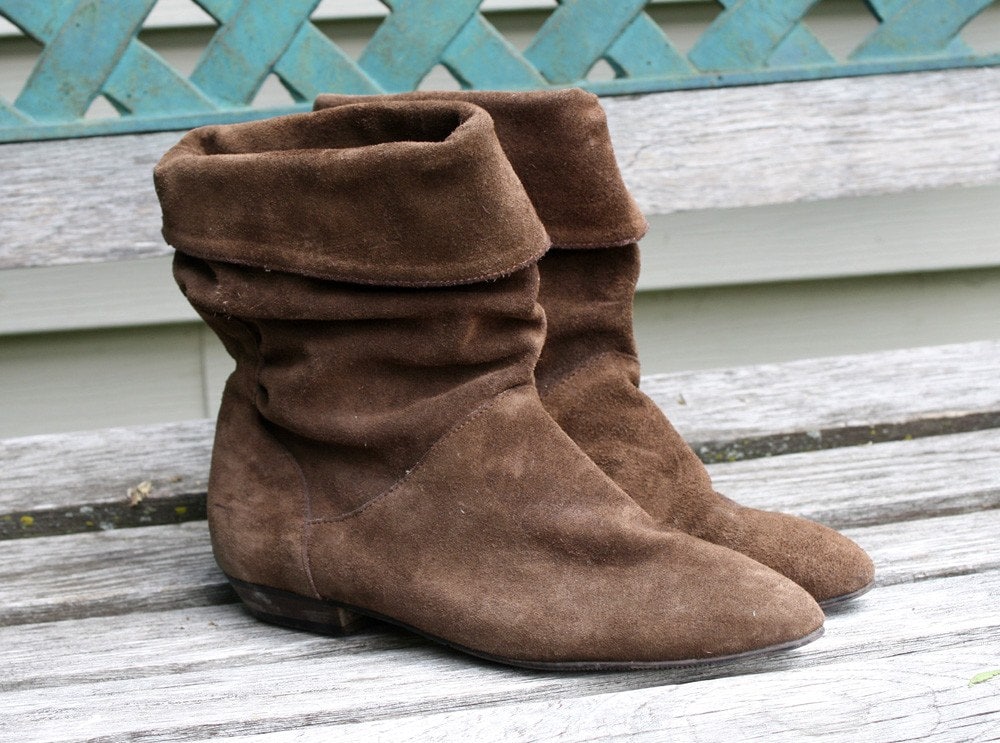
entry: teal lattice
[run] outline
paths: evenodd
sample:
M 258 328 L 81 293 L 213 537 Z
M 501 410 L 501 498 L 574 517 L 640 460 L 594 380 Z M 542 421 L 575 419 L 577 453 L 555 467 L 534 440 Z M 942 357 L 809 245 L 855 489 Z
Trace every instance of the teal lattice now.
M 868 0 L 878 26 L 859 42 L 846 61 L 837 61 L 802 20 L 818 0 L 720 0 L 722 10 L 687 55 L 680 53 L 663 30 L 645 11 L 648 0 L 561 0 L 526 49 L 521 53 L 478 11 L 482 0 L 383 0 L 391 11 L 355 61 L 309 21 L 320 0 L 195 0 L 219 25 L 193 73 L 185 78 L 136 37 L 156 0 L 0 0 L 0 14 L 45 47 L 22 91 L 12 103 L 0 98 L 0 141 L 184 128 L 209 122 L 229 122 L 306 109 L 319 92 L 379 93 L 415 89 L 433 67 L 441 63 L 467 88 L 522 89 L 579 85 L 605 95 L 943 68 L 1000 64 L 1000 54 L 977 55 L 958 36 L 965 26 L 994 0 Z M 251 103 L 270 74 L 276 74 L 298 103 L 281 109 L 256 109 Z M 121 115 L 116 119 L 84 119 L 95 97 L 104 96 Z M 588 72 L 603 58 L 615 72 L 614 80 L 587 81 Z

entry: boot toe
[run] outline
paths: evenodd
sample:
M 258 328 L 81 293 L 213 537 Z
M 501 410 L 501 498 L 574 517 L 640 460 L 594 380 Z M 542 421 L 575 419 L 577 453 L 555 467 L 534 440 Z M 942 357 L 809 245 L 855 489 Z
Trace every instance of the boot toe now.
M 699 647 L 690 649 L 703 658 L 741 657 L 794 648 L 818 638 L 822 633 L 824 614 L 818 604 L 806 590 L 780 574 L 740 554 L 712 545 L 716 550 L 711 581 L 703 579 L 698 585 L 698 594 L 694 602 L 703 623 L 698 634 L 700 639 Z
M 828 607 L 854 598 L 872 588 L 874 579 L 874 564 L 866 552 L 852 540 L 832 529 L 807 519 L 790 515 L 744 508 L 739 511 L 741 526 L 725 544 L 782 574 L 804 588 L 821 606 Z

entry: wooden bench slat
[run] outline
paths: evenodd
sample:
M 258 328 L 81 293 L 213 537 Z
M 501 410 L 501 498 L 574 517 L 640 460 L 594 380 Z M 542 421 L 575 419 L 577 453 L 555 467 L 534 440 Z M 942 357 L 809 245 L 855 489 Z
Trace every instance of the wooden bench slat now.
M 1000 342 L 975 343 L 741 368 L 677 373 L 644 378 L 644 387 L 667 412 L 678 428 L 706 460 L 743 459 L 790 451 L 945 432 L 966 424 L 976 428 L 1000 424 L 1000 389 L 989 383 L 1000 366 Z M 0 440 L 0 535 L 39 534 L 174 521 L 202 516 L 212 437 L 212 423 L 205 420 Z M 135 508 L 128 505 L 128 490 L 146 480 L 153 482 L 152 494 Z M 726 488 L 740 488 L 739 479 L 754 477 L 751 470 L 729 470 L 736 479 L 724 481 Z M 836 489 L 840 459 L 834 457 L 825 471 Z M 803 494 L 776 499 L 785 508 L 797 508 Z M 972 478 L 996 472 L 987 460 L 985 472 L 968 473 Z M 861 458 L 851 469 L 869 467 L 871 458 Z M 894 468 L 892 449 L 880 466 Z M 34 523 L 24 528 L 20 519 L 27 517 Z M 757 464 L 766 475 L 772 464 Z
M 238 736 L 230 740 L 268 743 L 373 740 L 417 740 L 427 743 L 444 743 L 460 739 L 513 743 L 555 739 L 567 743 L 624 738 L 631 741 L 717 740 L 723 735 L 739 740 L 796 743 L 819 736 L 829 743 L 852 743 L 859 740 L 919 740 L 923 741 L 994 740 L 998 716 L 995 688 L 967 687 L 967 679 L 984 668 L 983 657 L 990 657 L 988 644 L 913 655 L 899 656 L 709 681 L 668 688 L 659 687 L 542 702 L 519 702 L 373 721 L 299 727 L 251 737 Z
M 761 438 L 789 432 L 817 433 L 845 427 L 868 429 L 875 425 L 938 418 L 960 419 L 964 416 L 1000 412 L 1000 387 L 996 383 L 996 371 L 1000 366 L 1000 341 L 977 342 L 833 357 L 723 369 L 681 372 L 645 377 L 643 386 L 689 441 L 697 442 L 726 441 L 743 438 Z
M 985 431 L 929 438 L 742 461 L 709 467 L 716 488 L 736 501 L 753 507 L 798 513 L 838 528 L 869 525 L 1000 508 L 1000 428 Z
M 214 429 L 212 421 L 200 420 L 186 422 L 106 429 L 68 434 L 46 435 L 0 440 L 0 461 L 5 462 L 0 477 L 0 534 L 39 534 L 112 528 L 204 518 L 204 494 L 206 489 Z M 149 480 L 156 486 L 150 497 L 131 507 L 129 489 L 140 485 Z
M 1000 99 L 1000 68 L 988 68 L 717 89 L 710 91 L 689 91 L 603 99 L 616 151 L 626 181 L 645 214 L 664 214 L 682 210 L 771 204 L 995 182 L 1000 176 L 1000 118 L 995 115 Z
M 946 474 L 950 468 L 982 473 L 991 467 L 1000 444 L 1000 430 L 963 435 L 980 441 L 942 448 L 958 436 L 758 460 L 764 467 L 739 488 L 740 501 L 753 506 L 796 512 L 825 522 L 857 527 L 873 521 L 873 512 L 883 517 L 881 525 L 846 531 L 870 551 L 880 568 L 879 580 L 882 585 L 932 576 L 951 575 L 1000 567 L 1000 558 L 993 546 L 1000 529 L 1000 494 L 996 470 L 985 482 Z M 182 524 L 0 542 L 0 626 L 90 616 L 234 601 L 233 595 L 212 558 L 206 521 Z M 917 506 L 927 514 L 965 512 L 951 516 L 897 522 L 893 515 L 911 519 Z M 729 478 L 727 471 L 752 463 L 713 466 L 720 483 Z M 821 469 L 827 478 L 820 487 L 811 476 Z M 859 464 L 843 454 L 867 455 Z M 904 471 L 898 468 L 900 460 L 911 463 Z
M 549 674 L 519 671 L 476 661 L 416 638 L 412 642 L 388 629 L 340 640 L 276 629 L 250 619 L 232 607 L 216 607 L 63 622 L 6 629 L 0 662 L 11 671 L 0 717 L 0 728 L 15 724 L 47 741 L 65 726 L 77 725 L 76 734 L 168 736 L 172 739 L 199 739 L 215 733 L 268 732 L 303 726 L 349 724 L 360 720 L 388 720 L 466 708 L 486 708 L 484 715 L 530 715 L 525 703 L 566 704 L 569 700 L 649 688 L 649 692 L 674 701 L 673 719 L 698 718 L 694 710 L 680 715 L 679 711 L 709 693 L 709 703 L 727 707 L 723 699 L 757 699 L 763 688 L 776 714 L 789 714 L 803 699 L 792 692 L 799 684 L 844 702 L 853 683 L 882 676 L 876 669 L 892 660 L 912 659 L 908 689 L 922 689 L 926 676 L 946 680 L 949 688 L 960 686 L 969 699 L 982 695 L 964 687 L 970 677 L 996 661 L 994 642 L 1000 623 L 995 608 L 1000 570 L 977 575 L 952 577 L 881 589 L 828 619 L 826 637 L 793 653 L 716 668 L 613 674 Z M 601 709 L 616 709 L 619 700 L 605 696 Z M 894 648 L 894 658 L 882 658 L 889 644 Z M 44 710 L 38 704 L 39 689 L 44 689 Z
M 996 549 L 997 536 L 1000 532 L 1000 508 L 949 516 L 844 529 L 843 533 L 858 543 L 870 554 L 877 565 L 876 581 L 879 586 L 888 586 L 951 576 L 1000 570 L 1000 550 Z
M 1000 182 L 1000 68 L 981 68 L 666 93 L 604 99 L 614 142 L 626 181 L 646 214 L 656 215 L 691 209 L 729 208 L 957 186 L 984 185 Z M 0 224 L 0 268 L 108 261 L 164 255 L 169 251 L 159 234 L 160 215 L 150 179 L 154 163 L 180 137 L 174 132 L 6 145 L 0 198 L 6 217 Z
M 236 599 L 212 557 L 206 521 L 176 525 L 0 542 L 0 626 L 23 623 L 230 602 Z

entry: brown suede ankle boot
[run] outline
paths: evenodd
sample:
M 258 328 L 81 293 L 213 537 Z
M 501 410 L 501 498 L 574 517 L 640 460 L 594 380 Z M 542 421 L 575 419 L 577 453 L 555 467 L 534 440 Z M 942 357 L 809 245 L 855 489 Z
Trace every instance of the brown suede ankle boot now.
M 632 329 L 632 305 L 639 264 L 637 242 L 646 231 L 646 223 L 624 185 L 611 146 L 605 116 L 596 97 L 579 89 L 521 93 L 481 92 L 412 93 L 386 97 L 401 100 L 465 100 L 485 108 L 495 120 L 498 137 L 556 247 L 540 261 L 541 299 L 548 321 L 548 333 L 535 376 L 546 409 L 582 449 L 662 526 L 677 528 L 708 541 L 737 550 L 793 579 L 827 607 L 862 594 L 872 586 L 874 569 L 870 558 L 852 541 L 830 529 L 803 518 L 742 507 L 715 491 L 705 468 L 655 404 L 638 389 L 639 369 Z M 320 95 L 314 107 L 321 109 L 358 101 L 360 96 Z
M 236 360 L 219 415 L 208 494 L 210 527 L 216 558 L 253 614 L 279 624 L 331 633 L 351 630 L 366 616 L 388 621 L 475 655 L 527 667 L 579 669 L 658 667 L 714 661 L 800 645 L 821 633 L 822 611 L 800 586 L 742 555 L 675 531 L 665 532 L 594 464 L 553 421 L 540 403 L 532 373 L 545 335 L 544 316 L 537 302 L 537 259 L 548 248 L 547 236 L 496 138 L 489 114 L 473 105 L 450 102 L 383 102 L 190 132 L 164 156 L 154 173 L 168 242 L 177 248 L 174 273 L 182 290 Z

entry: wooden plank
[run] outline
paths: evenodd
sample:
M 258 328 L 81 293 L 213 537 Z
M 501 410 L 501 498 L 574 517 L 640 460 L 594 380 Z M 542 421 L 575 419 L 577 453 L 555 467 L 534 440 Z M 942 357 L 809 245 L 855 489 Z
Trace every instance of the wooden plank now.
M 843 533 L 853 539 L 867 551 L 877 563 L 877 582 L 880 587 L 938 578 L 1000 570 L 1000 550 L 996 549 L 997 536 L 1000 532 L 1000 508 L 955 515 L 862 527 L 846 528 Z
M 720 488 L 747 505 L 797 513 L 829 523 L 852 527 L 847 533 L 871 553 L 878 566 L 878 581 L 885 585 L 1000 568 L 1000 554 L 993 548 L 1000 529 L 1000 474 L 992 463 L 1000 436 L 994 435 L 975 459 L 965 458 L 960 451 L 937 451 L 929 458 L 913 453 L 923 442 L 910 442 L 839 451 L 787 456 L 755 462 L 769 465 L 763 472 L 728 474 L 745 468 L 738 464 L 712 467 Z M 136 611 L 152 606 L 182 606 L 234 600 L 211 557 L 206 521 L 50 537 L 0 541 L 0 625 Z M 902 448 L 908 450 L 880 457 L 880 464 L 829 463 L 830 455 Z M 954 471 L 989 471 L 979 478 L 955 476 Z M 958 515 L 911 520 L 919 508 L 922 513 Z M 863 526 L 881 520 L 883 525 Z M 825 476 L 820 483 L 814 472 Z
M 31 530 L 44 513 L 61 514 L 87 528 L 108 529 L 118 526 L 136 526 L 160 520 L 176 507 L 189 507 L 204 513 L 204 507 L 186 502 L 192 495 L 205 493 L 214 427 L 207 419 L 180 423 L 98 430 L 71 434 L 38 436 L 0 441 L 0 461 L 4 462 L 0 513 L 9 514 L 20 510 L 15 519 L 18 523 L 25 514 L 33 515 L 34 521 L 25 528 Z M 147 481 L 154 487 L 141 503 L 131 507 L 129 490 Z M 55 456 L 59 458 L 60 467 L 54 469 L 49 466 Z M 67 515 L 67 508 L 76 513 Z
M 912 436 L 967 425 L 998 425 L 991 418 L 1000 407 L 997 390 L 981 381 L 991 379 L 1000 357 L 1000 342 L 984 343 L 707 372 L 674 374 L 646 380 L 650 391 L 696 448 L 721 461 L 842 445 L 862 434 L 869 440 Z M 211 447 L 212 422 L 203 420 L 186 422 L 0 440 L 0 516 L 0 533 L 8 536 L 131 525 L 174 519 L 173 511 L 178 506 L 196 511 L 202 507 Z M 793 510 L 805 497 L 795 485 L 803 477 L 835 504 L 865 498 L 867 477 L 891 477 L 905 495 L 892 505 L 867 500 L 866 518 L 880 520 L 904 517 L 913 509 L 933 511 L 946 507 L 953 476 L 938 464 L 942 456 L 970 463 L 960 486 L 974 488 L 967 507 L 989 507 L 996 499 L 997 464 L 994 455 L 1000 430 L 900 442 L 892 446 L 828 451 L 818 459 L 770 459 L 714 470 L 721 487 L 751 499 L 759 488 Z M 128 505 L 128 489 L 150 480 L 150 496 L 136 508 Z M 776 489 L 781 472 L 791 472 L 782 496 Z M 900 469 L 895 457 L 905 457 L 915 466 Z M 32 520 L 29 526 L 20 526 L 24 515 Z M 58 458 L 59 469 L 47 465 Z
M 545 703 L 553 715 L 572 701 L 602 695 L 604 713 L 628 704 L 628 693 L 643 690 L 670 704 L 675 712 L 655 719 L 698 720 L 712 709 L 732 715 L 744 705 L 757 716 L 763 699 L 769 699 L 769 723 L 840 710 L 830 722 L 864 722 L 864 700 L 875 695 L 898 703 L 910 696 L 915 706 L 928 702 L 927 683 L 933 678 L 971 699 L 983 699 L 984 690 L 966 687 L 971 675 L 997 665 L 995 640 L 1000 624 L 995 610 L 1000 571 L 979 574 L 882 589 L 827 620 L 827 636 L 793 653 L 713 668 L 610 674 L 552 674 L 520 671 L 484 663 L 385 628 L 343 640 L 272 628 L 245 617 L 235 605 L 5 628 L 0 631 L 0 662 L 9 670 L 0 708 L 0 728 L 26 730 L 29 740 L 63 740 L 89 737 L 194 740 L 219 735 L 259 734 L 322 725 L 333 726 L 401 720 L 473 709 L 496 720 L 506 712 L 514 719 L 532 720 L 530 704 Z M 892 674 L 885 671 L 902 658 L 913 662 Z M 476 729 L 474 719 L 458 722 Z
M 2 146 L 4 178 L 0 183 L 0 203 L 4 203 L 4 218 L 0 223 L 0 267 L 52 265 L 164 256 L 169 252 L 159 233 L 160 214 L 152 183 L 152 170 L 161 155 L 179 138 L 175 132 L 150 135 L 126 135 L 89 140 L 72 140 Z
M 730 739 L 794 743 L 817 736 L 830 743 L 854 743 L 859 740 L 885 741 L 912 740 L 928 741 L 994 740 L 1000 716 L 995 688 L 967 688 L 966 679 L 984 667 L 984 656 L 990 658 L 989 646 L 828 665 L 824 667 L 736 677 L 665 689 L 661 687 L 543 702 L 521 702 L 448 712 L 433 711 L 401 718 L 299 727 L 284 723 L 282 732 L 236 737 L 230 740 L 275 743 L 286 741 L 418 740 L 429 743 L 466 739 L 510 742 L 547 740 L 580 741 L 624 739 L 640 741 L 706 740 Z
M 731 208 L 956 186 L 995 185 L 1000 179 L 1000 121 L 993 114 L 1000 101 L 1000 67 L 935 73 L 922 73 L 604 99 L 616 146 L 626 179 L 644 210 L 653 216 L 688 209 Z M 162 153 L 178 139 L 174 132 L 54 142 L 7 145 L 3 148 L 5 178 L 0 185 L 0 199 L 7 213 L 0 229 L 0 268 L 63 264 L 166 255 L 167 249 L 158 234 L 159 213 L 150 178 L 151 168 Z M 781 117 L 761 117 L 761 111 L 782 111 Z
M 961 185 L 984 185 L 1000 181 L 1000 119 L 993 114 L 1000 103 L 1000 68 L 921 73 L 658 94 L 604 99 L 617 153 L 628 185 L 645 213 L 664 214 L 680 210 L 775 204 Z
M 834 428 L 867 426 L 930 418 L 958 418 L 971 414 L 1000 410 L 1000 391 L 995 372 L 1000 364 L 1000 341 L 979 342 L 720 369 L 679 372 L 643 378 L 643 386 L 689 441 L 702 442 L 768 436 L 783 432 L 816 432 Z
M 985 431 L 786 455 L 709 466 L 716 489 L 737 501 L 753 507 L 800 513 L 837 528 L 879 524 L 1000 508 L 1000 428 Z
M 128 612 L 231 602 L 236 599 L 211 556 L 206 521 L 197 521 L 178 525 L 128 529 L 79 535 L 0 542 L 3 561 L 0 595 L 0 626 L 78 617 L 98 616 Z

